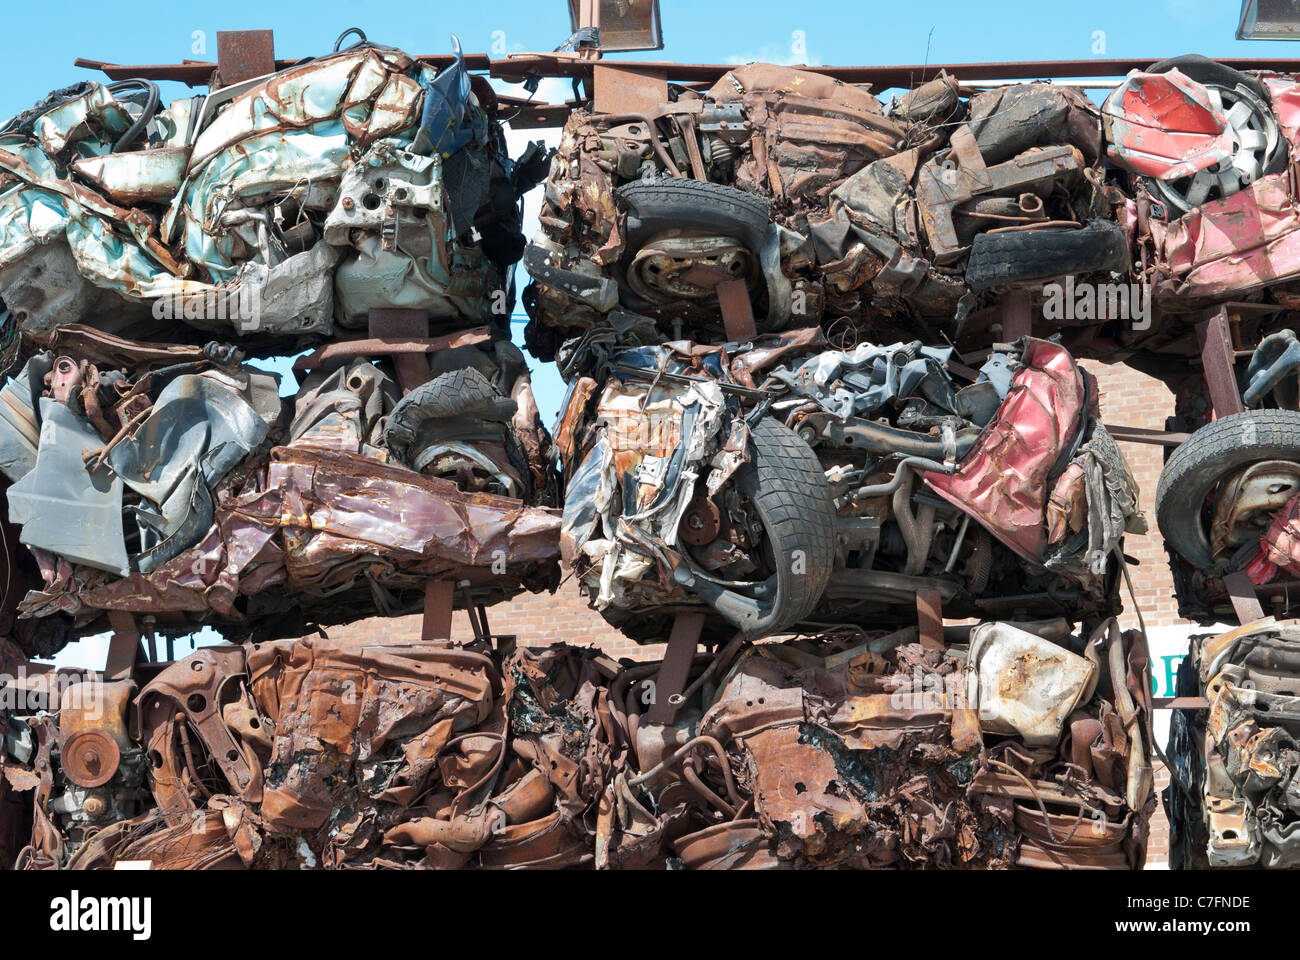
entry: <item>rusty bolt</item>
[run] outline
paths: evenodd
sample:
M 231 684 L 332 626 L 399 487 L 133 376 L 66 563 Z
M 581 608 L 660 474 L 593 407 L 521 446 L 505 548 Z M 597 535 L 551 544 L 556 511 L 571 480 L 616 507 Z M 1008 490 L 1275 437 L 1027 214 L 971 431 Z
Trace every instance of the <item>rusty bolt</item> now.
M 97 819 L 105 813 L 107 809 L 106 801 L 101 796 L 95 795 L 91 795 L 84 800 L 83 805 L 83 810 L 87 816 L 93 819 Z
M 344 197 L 342 201 L 342 206 L 344 210 L 350 211 L 354 208 L 355 202 L 352 197 Z
M 81 756 L 81 762 L 89 773 L 96 776 L 100 773 L 100 758 L 98 753 L 93 749 L 86 749 Z

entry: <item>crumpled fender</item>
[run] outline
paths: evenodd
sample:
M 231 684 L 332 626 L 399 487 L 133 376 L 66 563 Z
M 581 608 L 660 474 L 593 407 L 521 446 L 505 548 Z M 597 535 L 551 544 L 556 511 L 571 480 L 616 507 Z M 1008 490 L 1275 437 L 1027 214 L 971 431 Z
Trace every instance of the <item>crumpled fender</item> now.
M 1040 564 L 1047 545 L 1046 514 L 1053 471 L 1073 445 L 1084 422 L 1088 400 L 1083 373 L 1064 347 L 1042 340 L 1027 337 L 1023 364 L 1013 377 L 1011 387 L 996 416 L 953 474 L 928 472 L 921 475 L 931 489 L 975 519 L 1021 557 Z

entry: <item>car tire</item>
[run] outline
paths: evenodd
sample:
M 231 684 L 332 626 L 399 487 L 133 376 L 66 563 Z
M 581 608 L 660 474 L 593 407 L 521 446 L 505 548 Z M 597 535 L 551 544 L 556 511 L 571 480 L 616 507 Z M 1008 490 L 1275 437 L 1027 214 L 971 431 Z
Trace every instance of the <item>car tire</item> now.
M 629 183 L 615 190 L 619 203 L 626 211 L 627 252 L 632 255 L 649 238 L 670 229 L 698 230 L 742 241 L 757 255 L 763 249 L 770 224 L 770 207 L 765 199 L 722 184 L 683 178 L 667 178 Z
M 414 388 L 396 404 L 388 416 L 383 433 L 384 442 L 390 453 L 399 462 L 411 467 L 411 447 L 418 437 L 422 425 L 431 420 L 448 421 L 458 428 L 472 428 L 476 423 L 486 430 L 499 430 L 505 437 L 509 435 L 508 426 L 517 409 L 515 401 L 500 394 L 490 380 L 475 368 L 467 367 L 444 373 Z
M 1207 570 L 1214 565 L 1202 515 L 1205 499 L 1217 483 L 1251 463 L 1274 459 L 1300 462 L 1300 412 L 1285 410 L 1257 410 L 1227 416 L 1195 431 L 1170 457 L 1161 473 L 1156 493 L 1157 525 L 1167 545 L 1198 569 Z
M 1148 68 L 1148 73 L 1162 73 L 1176 69 L 1191 79 L 1199 83 L 1208 83 L 1232 88 L 1240 84 L 1248 87 L 1267 103 L 1271 102 L 1266 86 L 1258 79 L 1213 60 L 1197 54 L 1189 54 L 1159 61 Z
M 1073 274 L 1086 274 L 1105 271 L 1126 273 L 1131 265 L 1127 234 L 1119 223 L 1097 220 L 1080 229 L 1050 227 L 1041 229 L 977 234 L 972 243 L 966 273 L 967 284 L 974 293 L 1005 285 L 1042 281 Z
M 769 416 L 751 427 L 752 458 L 735 472 L 737 491 L 752 504 L 768 541 L 774 573 L 768 580 L 771 598 L 761 603 L 697 578 L 696 589 L 730 622 L 752 638 L 782 632 L 806 618 L 818 604 L 826 588 L 834 562 L 836 511 L 822 465 L 813 451 L 795 432 Z

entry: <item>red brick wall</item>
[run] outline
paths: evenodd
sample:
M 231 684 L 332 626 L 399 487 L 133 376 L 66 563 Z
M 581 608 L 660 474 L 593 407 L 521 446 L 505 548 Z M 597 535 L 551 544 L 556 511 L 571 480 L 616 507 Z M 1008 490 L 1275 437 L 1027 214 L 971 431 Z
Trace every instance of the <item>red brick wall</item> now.
M 1121 447 L 1140 489 L 1140 504 L 1149 528 L 1148 535 L 1126 537 L 1125 553 L 1139 562 L 1129 568 L 1137 599 L 1147 626 L 1179 623 L 1167 555 L 1155 524 L 1155 492 L 1163 463 L 1163 446 L 1126 442 Z M 1082 365 L 1097 378 L 1103 419 L 1107 424 L 1163 430 L 1166 418 L 1174 414 L 1174 395 L 1162 382 L 1125 365 L 1083 361 Z M 1124 595 L 1125 611 L 1121 619 L 1126 627 L 1138 625 L 1126 589 Z
M 639 647 L 608 626 L 578 593 L 576 582 L 569 577 L 556 594 L 525 595 L 487 610 L 491 632 L 517 634 L 521 645 L 542 646 L 555 642 L 592 643 L 614 657 L 645 659 L 662 657 L 662 645 Z M 1155 526 L 1154 495 L 1163 460 L 1162 446 L 1124 442 L 1122 447 L 1141 491 L 1141 507 L 1148 521 L 1149 534 L 1126 539 L 1126 553 L 1140 562 L 1131 571 L 1137 599 L 1148 627 L 1178 622 L 1166 554 Z M 1173 414 L 1174 395 L 1159 381 L 1121 364 L 1083 363 L 1097 378 L 1104 421 L 1110 424 L 1164 430 L 1165 418 Z M 385 620 L 376 618 L 328 631 L 333 635 L 374 641 L 418 638 L 421 619 L 417 616 Z M 1152 824 L 1149 860 L 1159 865 L 1166 861 L 1168 825 L 1162 810 L 1158 809 Z M 472 640 L 472 630 L 464 613 L 457 611 L 453 620 L 453 640 Z M 1124 626 L 1138 626 L 1125 593 Z M 1157 768 L 1157 789 L 1162 789 L 1168 780 L 1164 770 Z

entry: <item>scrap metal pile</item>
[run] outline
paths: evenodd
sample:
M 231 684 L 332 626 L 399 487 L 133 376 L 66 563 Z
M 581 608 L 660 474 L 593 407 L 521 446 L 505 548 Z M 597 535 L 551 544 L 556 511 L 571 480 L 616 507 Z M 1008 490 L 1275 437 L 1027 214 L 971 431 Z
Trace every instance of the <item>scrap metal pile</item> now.
M 1034 299 L 1037 330 L 1060 333 L 1072 353 L 1114 361 L 1135 353 L 1194 355 L 1193 311 L 1209 303 L 1243 298 L 1291 306 L 1300 261 L 1295 252 L 1300 219 L 1287 159 L 1300 143 L 1300 90 L 1294 77 L 1248 75 L 1195 55 L 1136 70 L 1099 107 L 1075 88 L 1027 82 L 971 92 L 944 74 L 884 104 L 862 88 L 803 70 L 755 63 L 732 70 L 706 90 L 672 86 L 663 103 L 637 114 L 573 111 L 544 192 L 540 231 L 523 257 L 535 283 L 525 293 L 531 350 L 546 360 L 573 334 L 601 325 L 624 331 L 631 315 L 647 319 L 667 338 L 724 342 L 718 319 L 718 282 L 744 283 L 761 333 L 822 324 L 840 337 L 885 343 L 915 335 L 977 351 L 998 338 L 1007 292 L 1023 290 Z M 1101 303 L 1076 303 L 1075 285 L 1113 287 Z
M 0 467 L 8 481 L 7 533 L 24 546 L 8 557 L 10 631 L 29 654 L 50 655 L 71 638 L 105 631 L 109 612 L 143 614 L 174 635 L 211 623 L 232 638 L 299 636 L 309 625 L 420 610 L 430 577 L 455 577 L 476 606 L 559 580 L 555 483 L 524 357 L 508 340 L 512 268 L 522 249 L 519 197 L 545 172 L 545 153 L 533 145 L 517 162 L 507 157 L 490 87 L 470 77 L 459 58 L 440 72 L 390 48 L 364 43 L 262 78 L 162 105 L 148 80 L 61 89 L 0 129 L 0 293 L 11 354 L 28 358 L 4 388 L 0 424 Z M 280 380 L 244 360 L 317 348 L 294 365 L 302 381 L 291 402 L 280 398 Z
M 160 868 L 595 868 L 1012 867 L 1141 868 L 1154 798 L 1148 757 L 1150 701 L 1142 642 L 1110 621 L 1084 642 L 1059 621 L 980 624 L 946 647 L 918 643 L 916 630 L 758 645 L 734 643 L 695 660 L 690 688 L 671 725 L 643 722 L 659 663 L 619 664 L 593 650 L 560 644 L 506 654 L 483 647 L 353 643 L 317 637 L 205 649 L 162 669 L 138 690 L 135 681 L 70 684 L 56 713 L 10 715 L 5 732 L 4 858 L 23 868 L 101 868 L 141 860 Z
M 1171 456 L 1156 503 L 1185 610 L 1222 612 L 1225 576 L 1245 569 L 1259 586 L 1300 574 L 1300 346 L 1286 324 L 1300 277 L 1300 210 L 1290 161 L 1300 149 L 1300 81 L 1184 56 L 1131 73 L 1099 106 L 1073 86 L 1040 82 L 971 87 L 946 73 L 891 98 L 813 71 L 753 63 L 692 84 L 627 79 L 611 100 L 591 91 L 567 113 L 558 147 L 508 156 L 498 93 L 460 56 L 419 59 L 363 39 L 352 47 L 164 105 L 152 80 L 83 83 L 54 92 L 0 130 L 0 467 L 6 547 L 0 673 L 87 635 L 219 631 L 228 643 L 78 681 L 52 673 L 3 711 L 0 861 L 21 867 L 476 868 L 1142 867 L 1153 806 L 1150 670 L 1143 633 L 1119 630 L 1125 535 L 1146 532 L 1137 485 L 1101 415 L 1097 382 L 1075 359 L 1126 360 L 1182 384 L 1206 305 L 1234 303 L 1236 345 L 1258 339 L 1236 420 L 1222 411 Z M 1295 746 L 1241 683 L 1285 665 L 1285 638 L 1234 641 L 1199 677 L 1215 707 L 1202 734 L 1184 717 L 1180 798 L 1204 798 L 1213 862 L 1286 862 Z M 487 630 L 485 605 L 559 586 L 562 560 L 599 614 L 638 643 L 669 643 L 663 661 L 619 661 L 548 635 L 503 639 Z M 437 586 L 469 613 L 476 640 L 349 640 L 335 625 L 432 609 Z M 542 426 L 524 354 L 509 341 L 515 267 L 523 262 L 528 351 L 557 368 L 568 388 L 552 437 Z M 1209 422 L 1212 405 L 1191 389 L 1179 405 L 1185 431 Z M 538 233 L 525 241 L 521 198 L 545 180 Z M 296 388 L 260 367 L 293 355 Z

